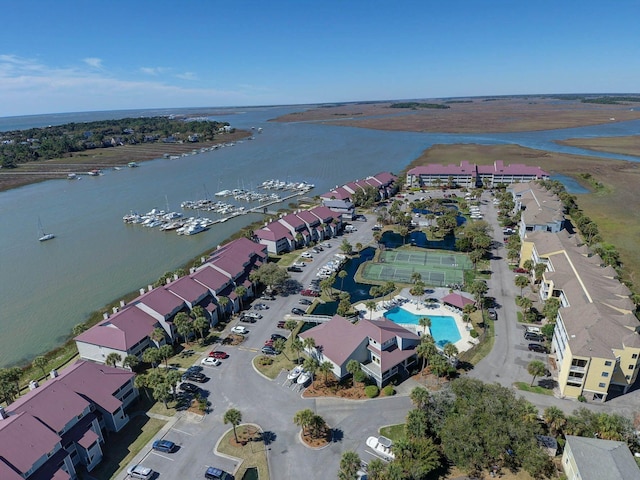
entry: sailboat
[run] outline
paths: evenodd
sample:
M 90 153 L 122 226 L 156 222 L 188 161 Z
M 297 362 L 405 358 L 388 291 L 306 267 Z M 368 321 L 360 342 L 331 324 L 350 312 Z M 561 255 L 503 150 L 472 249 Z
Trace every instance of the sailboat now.
M 45 233 L 45 232 L 39 217 L 38 219 L 38 220 L 39 241 L 46 241 L 55 238 L 55 235 L 51 233 Z

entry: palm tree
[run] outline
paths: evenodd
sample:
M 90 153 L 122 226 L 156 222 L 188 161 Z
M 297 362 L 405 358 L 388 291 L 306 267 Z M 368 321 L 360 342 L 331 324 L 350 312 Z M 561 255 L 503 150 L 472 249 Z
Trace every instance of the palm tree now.
M 168 344 L 165 344 L 158 349 L 159 356 L 161 360 L 165 361 L 165 367 L 168 368 L 168 359 L 172 357 L 174 355 L 174 351 L 172 346 Z
M 159 347 L 161 341 L 162 342 L 165 338 L 165 330 L 162 328 L 158 327 L 153 329 L 153 331 L 150 336 L 151 340 L 155 342 L 158 347 Z
M 240 308 L 242 311 L 243 307 L 243 302 L 244 298 L 247 293 L 247 288 L 243 286 L 237 286 L 234 290 L 234 291 L 238 297 L 240 302 Z
M 333 369 L 333 364 L 329 361 L 323 361 L 318 367 L 318 371 L 324 374 L 324 382 L 326 386 L 328 382 L 328 375 Z
M 533 386 L 534 380 L 535 382 L 536 377 L 546 374 L 546 368 L 544 363 L 538 360 L 533 360 L 528 364 L 527 369 L 528 373 L 533 376 L 530 386 Z
M 293 320 L 287 320 L 284 325 L 285 329 L 290 331 L 292 332 L 297 326 L 297 321 Z
M 423 332 L 426 336 L 427 332 L 427 328 L 431 328 L 432 324 L 431 318 L 427 317 L 421 317 L 419 320 L 419 325 L 423 328 Z
M 443 349 L 443 353 L 449 358 L 456 358 L 459 352 L 457 348 L 453 343 L 449 342 L 444 345 Z
M 288 361 L 289 359 L 285 352 L 286 340 L 281 338 L 279 338 L 275 340 L 273 344 L 273 348 L 279 353 L 283 353 L 287 359 Z
M 207 329 L 209 325 L 209 321 L 203 316 L 199 316 L 194 319 L 192 324 L 194 329 L 198 331 L 202 340 L 205 338 L 204 333 L 205 329 Z
M 147 348 L 143 353 L 142 358 L 143 362 L 151 364 L 156 369 L 158 364 L 162 359 L 158 348 Z
M 293 421 L 295 425 L 301 427 L 303 434 L 306 430 L 311 424 L 312 419 L 315 415 L 313 411 L 309 409 L 305 409 L 297 412 L 294 416 Z
M 304 349 L 311 353 L 316 346 L 315 339 L 312 337 L 308 337 L 303 340 L 303 343 Z
M 148 399 L 150 400 L 148 389 L 148 379 L 147 375 L 141 374 L 137 374 L 134 379 L 134 385 L 136 389 L 140 390 L 144 390 L 146 394 Z
M 545 422 L 549 428 L 550 432 L 554 437 L 562 433 L 562 428 L 567 424 L 567 419 L 563 411 L 558 408 L 559 407 L 551 406 L 545 409 L 543 413 L 543 418 Z
M 168 370 L 166 373 L 165 377 L 167 382 L 171 387 L 173 395 L 175 399 L 176 393 L 176 387 L 179 381 L 181 381 L 182 376 L 181 372 L 180 372 L 176 370 Z
M 381 459 L 375 458 L 368 464 L 367 468 L 368 480 L 388 480 L 388 477 L 386 477 L 386 465 Z
M 356 478 L 359 469 L 361 464 L 361 460 L 358 454 L 352 451 L 347 451 L 342 454 L 340 465 L 340 469 L 338 475 L 338 480 L 352 480 Z
M 115 367 L 118 363 L 122 361 L 122 356 L 119 354 L 115 352 L 110 352 L 105 359 L 105 364 L 109 366 Z
M 428 390 L 422 387 L 414 387 L 410 393 L 410 398 L 415 407 L 421 410 L 425 410 L 430 403 L 430 395 Z
M 526 297 L 521 297 L 519 301 L 519 305 L 523 310 L 524 315 L 525 314 L 531 309 L 533 305 L 533 301 L 530 299 Z
M 194 319 L 198 317 L 205 316 L 206 316 L 205 309 L 200 305 L 195 305 L 191 310 L 191 315 Z
M 304 349 L 304 345 L 301 339 L 297 337 L 291 341 L 291 349 L 297 354 L 296 363 L 297 365 L 299 362 L 300 354 Z
M 437 353 L 437 349 L 435 345 L 435 341 L 431 335 L 424 335 L 420 344 L 416 348 L 416 353 L 418 357 L 423 359 L 423 364 L 422 368 L 423 372 L 430 359 Z
M 523 294 L 523 290 L 529 283 L 529 279 L 525 276 L 521 275 L 517 275 L 519 276 L 516 276 L 514 281 L 516 286 L 519 287 L 521 292 L 520 295 L 521 297 Z
M 373 314 L 373 313 L 376 307 L 376 302 L 372 300 L 369 300 L 365 302 L 365 306 L 369 312 L 369 318 L 371 321 Z
M 411 276 L 411 281 L 414 285 L 415 284 L 422 280 L 422 277 L 420 273 L 418 272 L 413 272 Z
M 347 363 L 346 368 L 347 372 L 353 375 L 354 383 L 355 385 L 355 378 L 357 373 L 361 371 L 361 366 L 360 364 L 357 360 L 353 359 Z
M 232 424 L 235 440 L 238 444 L 238 439 L 237 435 L 236 428 L 242 421 L 242 414 L 238 409 L 232 408 L 225 412 L 223 419 L 224 424 L 228 424 L 228 423 Z
M 322 433 L 326 427 L 326 421 L 320 415 L 314 414 L 311 420 L 309 425 L 310 433 L 312 438 L 319 438 Z
M 227 314 L 227 307 L 230 302 L 229 298 L 221 295 L 217 297 L 218 303 L 220 307 L 222 310 L 223 315 L 223 319 L 225 319 Z
M 347 275 L 347 273 L 345 270 L 341 270 L 338 272 L 338 276 L 341 280 L 341 286 L 340 290 L 343 290 L 344 279 Z

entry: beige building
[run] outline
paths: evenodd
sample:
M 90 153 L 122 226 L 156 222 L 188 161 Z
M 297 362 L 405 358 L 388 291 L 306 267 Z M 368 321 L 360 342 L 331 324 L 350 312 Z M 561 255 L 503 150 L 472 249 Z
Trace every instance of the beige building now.
M 551 349 L 557 367 L 559 388 L 562 395 L 571 398 L 583 396 L 588 400 L 605 401 L 611 393 L 626 393 L 637 378 L 640 364 L 640 324 L 634 314 L 635 306 L 630 298 L 631 291 L 619 281 L 616 271 L 612 267 L 605 265 L 601 258 L 591 252 L 578 235 L 563 230 L 557 233 L 538 231 L 524 231 L 522 240 L 521 263 L 530 258 L 535 264 L 543 263 L 546 267 L 538 292 L 541 302 L 555 296 L 560 303 Z

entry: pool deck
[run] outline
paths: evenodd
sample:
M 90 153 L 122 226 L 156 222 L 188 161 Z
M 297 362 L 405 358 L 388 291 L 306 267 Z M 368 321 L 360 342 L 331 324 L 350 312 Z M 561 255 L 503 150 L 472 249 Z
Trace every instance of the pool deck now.
M 462 319 L 462 313 L 456 309 L 443 306 L 442 303 L 432 304 L 411 300 L 411 296 L 406 292 L 402 291 L 408 296 L 400 295 L 393 298 L 399 302 L 398 306 L 417 316 L 448 316 L 453 318 L 460 334 L 461 339 L 454 344 L 460 353 L 469 349 L 478 341 L 470 336 L 470 332 Z M 384 314 L 390 307 L 383 307 L 388 301 L 384 301 L 376 303 L 376 308 L 373 312 L 368 310 L 363 302 L 355 305 L 356 310 L 364 312 L 363 318 L 374 320 L 382 318 Z M 402 327 L 419 335 L 430 333 L 428 327 L 424 328 L 418 325 L 399 323 Z

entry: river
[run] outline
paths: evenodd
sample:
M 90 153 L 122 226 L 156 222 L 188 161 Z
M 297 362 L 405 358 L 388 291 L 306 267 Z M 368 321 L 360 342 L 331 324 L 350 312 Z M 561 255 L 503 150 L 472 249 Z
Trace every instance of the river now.
M 516 134 L 458 135 L 377 131 L 324 124 L 267 122 L 273 118 L 301 108 L 297 107 L 264 107 L 239 109 L 223 109 L 211 119 L 226 121 L 238 129 L 263 128 L 255 139 L 214 151 L 173 160 L 161 159 L 142 163 L 139 168 L 106 171 L 101 177 L 83 177 L 81 181 L 52 180 L 0 193 L 0 367 L 23 362 L 62 343 L 68 336 L 73 326 L 86 320 L 90 313 L 130 292 L 154 282 L 164 273 L 172 270 L 204 251 L 213 248 L 240 228 L 262 217 L 256 214 L 244 215 L 214 226 L 206 232 L 190 237 L 124 224 L 121 217 L 133 210 L 144 212 L 156 208 L 179 210 L 181 201 L 205 198 L 222 189 L 253 188 L 265 180 L 276 178 L 287 181 L 306 181 L 317 185 L 310 195 L 318 195 L 337 185 L 383 171 L 399 172 L 426 148 L 438 143 L 475 143 L 490 144 L 515 143 L 538 149 L 638 161 L 632 157 L 602 154 L 554 144 L 552 140 L 564 138 L 637 134 L 640 130 L 640 121 L 574 129 Z M 0 131 L 105 118 L 174 113 L 195 113 L 212 109 L 121 111 L 0 118 Z M 37 218 L 56 238 L 47 242 L 37 242 Z

